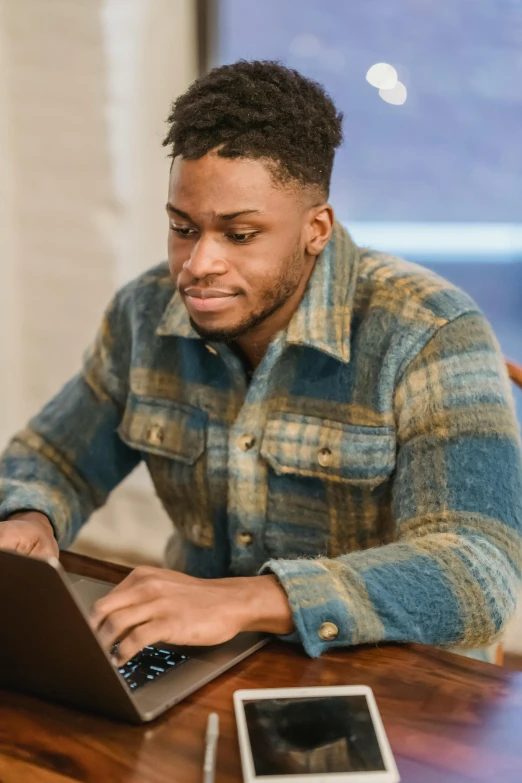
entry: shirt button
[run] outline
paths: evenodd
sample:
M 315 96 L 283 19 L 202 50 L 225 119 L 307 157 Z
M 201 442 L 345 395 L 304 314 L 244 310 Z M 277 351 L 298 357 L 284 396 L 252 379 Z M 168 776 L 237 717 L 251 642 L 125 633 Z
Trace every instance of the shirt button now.
M 218 355 L 218 352 L 215 348 L 210 345 L 206 344 L 205 346 L 208 351 L 212 354 L 214 355 Z
M 236 538 L 238 545 L 243 546 L 249 546 L 253 543 L 254 537 L 252 533 L 242 531 L 238 533 Z
M 249 434 L 245 434 L 238 437 L 237 443 L 240 449 L 246 452 L 253 448 L 256 442 L 255 436 Z
M 324 641 L 331 641 L 335 639 L 338 635 L 339 631 L 338 627 L 332 622 L 324 622 L 321 626 L 318 631 L 318 636 Z
M 331 451 L 328 447 L 324 447 L 319 450 L 318 455 L 318 460 L 319 464 L 323 467 L 328 467 L 332 465 L 333 459 L 333 455 Z
M 147 440 L 150 444 L 154 446 L 158 446 L 162 444 L 164 439 L 164 428 L 157 424 L 155 424 L 148 428 L 146 436 Z

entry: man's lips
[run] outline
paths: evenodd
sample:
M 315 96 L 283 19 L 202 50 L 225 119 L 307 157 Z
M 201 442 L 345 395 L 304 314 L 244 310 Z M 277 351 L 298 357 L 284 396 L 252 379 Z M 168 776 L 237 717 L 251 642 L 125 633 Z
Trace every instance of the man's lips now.
M 188 287 L 182 291 L 188 307 L 201 312 L 214 312 L 226 308 L 237 295 L 237 293 L 219 289 L 200 289 L 192 287 Z
M 202 299 L 213 298 L 220 298 L 228 296 L 233 296 L 237 295 L 237 292 L 223 289 L 202 288 L 192 287 L 188 287 L 183 290 L 183 293 L 189 296 Z

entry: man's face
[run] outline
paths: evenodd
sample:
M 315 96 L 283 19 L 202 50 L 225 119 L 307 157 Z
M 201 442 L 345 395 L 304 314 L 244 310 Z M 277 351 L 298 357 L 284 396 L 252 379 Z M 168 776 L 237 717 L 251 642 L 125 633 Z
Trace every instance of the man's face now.
M 169 226 L 168 257 L 171 274 L 177 285 L 194 327 L 199 334 L 207 339 L 222 341 L 234 340 L 272 318 L 296 296 L 301 297 L 315 260 L 305 252 L 306 242 L 304 228 L 309 205 L 297 186 L 275 184 L 265 164 L 257 160 L 222 158 L 212 152 L 197 160 L 175 159 L 170 175 L 168 204 Z

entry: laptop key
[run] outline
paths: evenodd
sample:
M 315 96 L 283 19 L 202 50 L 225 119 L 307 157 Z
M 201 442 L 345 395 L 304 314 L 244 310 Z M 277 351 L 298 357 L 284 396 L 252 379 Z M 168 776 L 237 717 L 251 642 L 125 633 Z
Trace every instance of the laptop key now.
M 119 672 L 129 687 L 133 691 L 159 678 L 190 658 L 187 654 L 181 653 L 175 647 L 168 645 L 155 646 L 148 645 L 118 669 Z
M 143 672 L 134 672 L 128 680 L 126 681 L 131 688 L 134 689 L 141 687 L 146 684 L 149 680 L 147 679 L 147 675 Z

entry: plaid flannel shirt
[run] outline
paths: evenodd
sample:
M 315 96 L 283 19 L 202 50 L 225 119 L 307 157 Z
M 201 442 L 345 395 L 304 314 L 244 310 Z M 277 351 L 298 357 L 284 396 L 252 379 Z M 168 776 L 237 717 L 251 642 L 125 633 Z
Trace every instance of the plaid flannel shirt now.
M 203 341 L 194 331 L 164 262 L 120 290 L 111 304 L 83 368 L 9 445 L 0 462 L 0 520 L 19 509 L 38 509 L 51 519 L 62 548 L 69 544 L 90 515 L 141 460 L 146 462 L 157 492 L 177 531 L 168 563 L 200 578 L 275 572 L 288 596 L 300 640 L 314 657 L 330 647 L 384 641 L 406 641 L 470 648 L 493 643 L 515 606 L 521 567 L 522 477 L 519 434 L 503 359 L 487 322 L 472 300 L 453 286 L 420 267 L 383 254 L 358 249 L 338 223 L 331 240 L 317 262 L 303 300 L 285 332 L 276 336 L 249 384 L 241 362 L 229 346 Z

